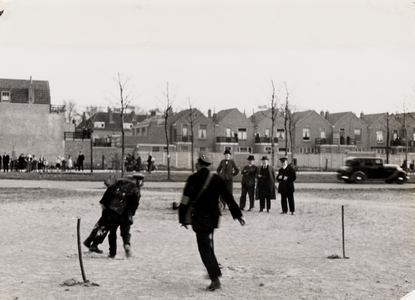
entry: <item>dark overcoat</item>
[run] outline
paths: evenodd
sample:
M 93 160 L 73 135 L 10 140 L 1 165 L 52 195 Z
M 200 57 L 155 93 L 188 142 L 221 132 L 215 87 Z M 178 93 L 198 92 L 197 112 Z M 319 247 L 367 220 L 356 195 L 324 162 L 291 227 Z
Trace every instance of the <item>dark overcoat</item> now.
M 276 173 L 274 168 L 270 165 L 268 165 L 269 177 L 269 179 L 267 183 L 270 193 L 270 198 L 271 200 L 275 200 L 276 199 L 276 195 L 275 182 L 276 182 L 275 175 Z M 261 192 L 259 188 L 259 184 L 257 184 L 256 195 L 255 194 L 256 199 L 259 199 L 259 193 Z M 258 178 L 258 181 L 261 180 L 258 176 L 260 173 L 262 166 L 259 166 L 257 169 L 256 177 Z
M 242 215 L 238 205 L 235 201 L 232 195 L 226 187 L 224 180 L 216 174 L 212 174 L 211 180 L 206 189 L 196 201 L 196 203 L 193 202 L 202 188 L 210 171 L 206 168 L 201 168 L 199 171 L 189 176 L 186 184 L 184 190 L 181 203 L 179 206 L 179 222 L 185 225 L 185 218 L 187 210 L 191 207 L 193 207 L 192 221 L 193 231 L 204 230 L 211 231 L 219 225 L 220 210 L 219 209 L 219 196 L 221 196 L 228 206 L 230 210 L 231 214 L 234 219 L 241 217 Z
M 294 192 L 294 182 L 296 179 L 296 173 L 294 169 L 290 163 L 285 169 L 281 168 L 279 169 L 277 177 L 277 181 L 279 182 L 278 191 L 278 193 L 283 194 L 295 193 Z M 285 180 L 283 179 L 286 178 Z

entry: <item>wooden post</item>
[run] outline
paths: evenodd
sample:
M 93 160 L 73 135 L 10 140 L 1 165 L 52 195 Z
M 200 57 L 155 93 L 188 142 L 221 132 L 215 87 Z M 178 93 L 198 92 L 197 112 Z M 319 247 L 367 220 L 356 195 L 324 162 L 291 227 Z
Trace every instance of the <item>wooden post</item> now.
M 79 218 L 78 217 L 77 224 L 77 235 L 78 253 L 79 259 L 82 276 L 84 282 L 88 282 L 88 280 L 86 278 L 83 265 L 82 254 L 81 248 L 80 235 L 80 223 L 81 219 Z
M 343 253 L 343 258 L 347 259 L 349 258 L 345 256 L 345 239 L 344 222 L 344 207 L 342 204 L 342 237 Z

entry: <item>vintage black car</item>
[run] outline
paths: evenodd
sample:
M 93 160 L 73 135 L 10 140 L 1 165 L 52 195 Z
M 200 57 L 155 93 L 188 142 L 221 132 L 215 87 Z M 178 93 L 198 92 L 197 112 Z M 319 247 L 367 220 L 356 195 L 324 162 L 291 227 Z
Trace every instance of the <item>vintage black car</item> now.
M 337 171 L 337 177 L 339 180 L 343 180 L 347 183 L 361 183 L 369 179 L 385 180 L 386 183 L 396 183 L 401 184 L 407 181 L 409 178 L 407 174 L 399 165 L 391 164 L 384 164 L 383 159 L 375 157 L 348 157 L 345 162 L 345 166 L 340 167 Z

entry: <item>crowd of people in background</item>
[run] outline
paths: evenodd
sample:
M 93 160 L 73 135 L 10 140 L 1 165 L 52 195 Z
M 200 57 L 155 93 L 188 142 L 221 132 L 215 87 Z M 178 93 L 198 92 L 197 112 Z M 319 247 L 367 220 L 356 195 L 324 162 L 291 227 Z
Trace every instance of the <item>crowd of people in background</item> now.
M 10 172 L 14 171 L 19 172 L 34 173 L 65 172 L 74 170 L 83 171 L 83 162 L 85 158 L 81 151 L 78 157 L 74 162 L 70 154 L 66 159 L 63 155 L 58 156 L 54 159 L 46 160 L 42 154 L 38 157 L 34 154 L 27 154 L 21 153 L 18 157 L 14 159 L 6 152 L 1 156 L 0 154 L 0 171 L 6 172 Z

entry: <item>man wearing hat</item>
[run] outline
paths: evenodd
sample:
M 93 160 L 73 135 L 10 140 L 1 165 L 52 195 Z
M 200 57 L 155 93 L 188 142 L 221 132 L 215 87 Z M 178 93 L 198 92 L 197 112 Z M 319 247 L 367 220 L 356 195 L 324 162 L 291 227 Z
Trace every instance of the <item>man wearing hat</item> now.
M 257 197 L 260 201 L 260 212 L 262 212 L 265 207 L 265 203 L 267 208 L 268 213 L 271 208 L 271 200 L 276 199 L 275 188 L 275 171 L 273 167 L 268 164 L 268 159 L 266 155 L 261 158 L 262 165 L 258 168 L 257 173 L 257 177 L 258 181 L 257 186 Z
M 219 196 L 223 197 L 224 201 L 228 204 L 231 214 L 234 219 L 238 219 L 241 225 L 245 225 L 245 221 L 239 208 L 232 195 L 227 188 L 223 179 L 209 170 L 211 162 L 207 154 L 201 153 L 197 161 L 196 166 L 197 172 L 189 176 L 184 190 L 181 202 L 178 209 L 179 215 L 179 221 L 187 230 L 187 225 L 191 224 L 196 235 L 198 248 L 202 261 L 206 268 L 211 281 L 210 285 L 205 289 L 212 291 L 221 287 L 219 279 L 221 272 L 220 268 L 214 253 L 213 240 L 213 235 L 214 229 L 218 227 L 220 214 L 218 203 Z
M 242 175 L 241 186 L 240 209 L 244 210 L 246 202 L 246 195 L 248 192 L 250 203 L 250 205 L 248 211 L 251 211 L 254 206 L 254 201 L 255 177 L 257 172 L 257 168 L 254 164 L 254 156 L 252 155 L 248 155 L 250 156 L 246 159 L 250 162 L 243 169 L 241 173 Z
M 227 148 L 223 153 L 225 157 L 219 164 L 217 169 L 217 173 L 223 178 L 228 189 L 231 194 L 233 194 L 233 177 L 237 175 L 239 172 L 239 170 L 235 163 L 231 158 L 230 160 L 231 153 Z M 223 204 L 225 204 L 222 198 L 221 196 L 221 200 Z
M 282 210 L 281 214 L 285 214 L 288 212 L 287 201 L 288 199 L 288 203 L 291 214 L 294 215 L 295 210 L 294 197 L 294 182 L 296 179 L 296 173 L 292 165 L 288 165 L 288 161 L 287 157 L 281 157 L 280 159 L 282 166 L 278 171 L 277 180 L 279 182 L 278 191 L 281 195 L 281 204 Z

